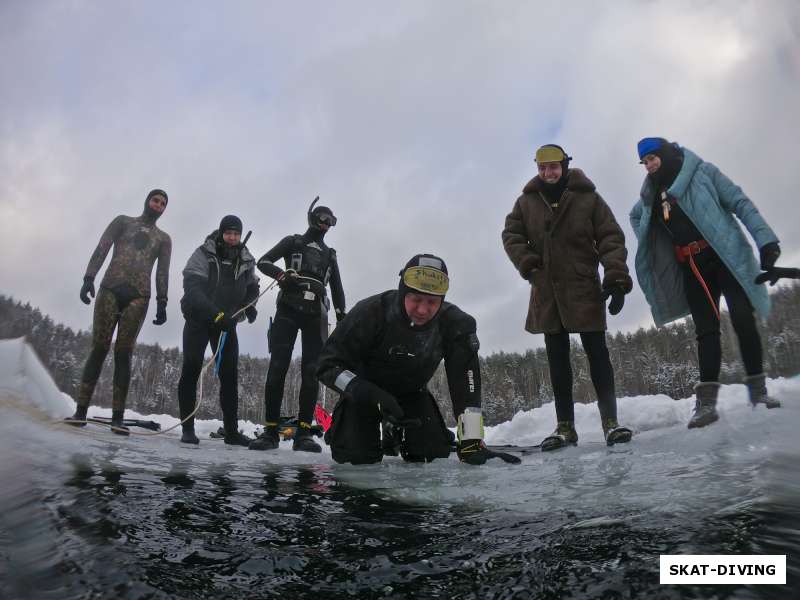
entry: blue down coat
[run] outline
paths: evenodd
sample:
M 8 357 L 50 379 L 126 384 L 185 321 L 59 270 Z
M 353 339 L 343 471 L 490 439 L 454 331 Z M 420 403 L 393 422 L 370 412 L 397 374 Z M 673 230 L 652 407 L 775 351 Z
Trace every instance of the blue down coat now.
M 690 150 L 683 148 L 684 158 L 682 168 L 668 191 L 741 285 L 759 317 L 767 318 L 771 304 L 765 286 L 753 284 L 753 280 L 760 272 L 759 263 L 734 215 L 744 224 L 759 248 L 778 239 L 754 205 L 741 189 L 712 164 L 704 161 Z M 690 314 L 685 292 L 682 268 L 675 257 L 672 241 L 664 228 L 653 226 L 652 213 L 655 191 L 650 179 L 646 177 L 639 198 L 630 213 L 630 222 L 638 241 L 635 264 L 638 281 L 650 306 L 655 323 L 660 326 Z

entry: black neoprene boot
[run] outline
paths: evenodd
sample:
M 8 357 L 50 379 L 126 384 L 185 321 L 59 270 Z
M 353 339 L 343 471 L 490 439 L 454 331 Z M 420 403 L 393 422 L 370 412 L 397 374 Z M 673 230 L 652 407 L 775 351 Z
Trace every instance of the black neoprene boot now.
M 249 449 L 254 450 L 276 450 L 279 446 L 279 434 L 277 425 L 267 425 L 261 434 L 248 445 Z
M 300 422 L 300 423 L 296 430 L 293 441 L 292 449 L 295 451 L 299 451 L 317 453 L 321 453 L 321 447 L 314 439 L 308 423 Z
M 111 427 L 111 431 L 116 434 L 126 436 L 130 435 L 128 427 L 124 426 L 123 422 L 124 410 L 112 410 Z
M 88 407 L 84 406 L 77 405 L 73 416 L 66 418 L 65 422 L 71 425 L 78 427 L 84 427 L 86 424 L 87 413 Z
M 181 442 L 183 443 L 199 445 L 199 440 L 196 435 L 193 427 L 184 427 L 182 430 Z

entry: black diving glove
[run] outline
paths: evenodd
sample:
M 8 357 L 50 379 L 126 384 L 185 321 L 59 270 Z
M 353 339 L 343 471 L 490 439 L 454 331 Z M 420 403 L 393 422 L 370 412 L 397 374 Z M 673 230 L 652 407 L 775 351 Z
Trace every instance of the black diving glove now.
M 281 273 L 278 278 L 278 285 L 280 289 L 286 291 L 294 289 L 299 286 L 299 278 L 297 274 L 294 270 L 290 269 Z
M 90 303 L 89 294 L 93 299 L 95 296 L 95 289 L 92 277 L 88 276 L 84 277 L 84 281 L 79 294 L 81 301 L 85 304 L 89 305 Z
M 381 414 L 382 419 L 396 426 L 408 426 L 405 419 L 405 415 L 396 398 L 378 386 L 365 379 L 356 376 L 347 386 L 344 393 L 349 393 L 356 402 L 375 405 Z
M 257 317 L 258 312 L 255 306 L 249 306 L 245 309 L 244 313 L 247 319 L 250 324 L 254 323 Z
M 345 310 L 335 309 L 335 316 L 337 323 L 344 319 L 346 315 L 346 314 Z
M 520 464 L 522 459 L 509 453 L 497 452 L 488 449 L 482 440 L 477 439 L 458 441 L 457 448 L 457 454 L 460 461 L 473 465 L 482 465 L 492 458 L 499 458 L 507 463 L 514 464 Z
M 219 312 L 214 319 L 214 324 L 222 331 L 229 332 L 234 331 L 238 320 L 229 316 L 223 312 Z
M 481 407 L 465 407 L 463 412 L 457 417 L 457 436 L 458 440 L 456 449 L 459 461 L 474 465 L 482 465 L 492 458 L 499 458 L 507 463 L 516 464 L 520 463 L 521 459 L 510 454 L 492 451 L 487 448 L 483 441 L 483 421 Z
M 156 318 L 152 321 L 154 325 L 160 325 L 164 324 L 167 320 L 166 307 L 167 303 L 166 300 L 157 300 Z

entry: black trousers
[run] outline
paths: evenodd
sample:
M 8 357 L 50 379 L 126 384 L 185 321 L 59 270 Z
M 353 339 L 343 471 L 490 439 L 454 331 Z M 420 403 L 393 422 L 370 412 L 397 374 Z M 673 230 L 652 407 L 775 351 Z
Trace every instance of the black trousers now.
M 423 390 L 412 395 L 397 398 L 407 419 L 419 419 L 420 426 L 394 429 L 392 441 L 385 439 L 383 445 L 381 439 L 381 416 L 375 404 L 368 402 L 357 402 L 349 396 L 342 396 L 334 409 L 332 424 L 325 437 L 325 441 L 331 446 L 332 458 L 339 463 L 366 464 L 381 462 L 384 449 L 397 444 L 404 460 L 411 462 L 429 462 L 437 458 L 447 458 L 451 452 L 454 437 L 445 424 L 435 400 L 428 390 Z
M 748 376 L 763 373 L 763 358 L 761 341 L 756 324 L 753 307 L 743 288 L 712 249 L 707 249 L 696 255 L 696 263 L 714 301 L 718 308 L 721 295 L 725 297 L 733 327 L 737 337 L 746 372 Z M 700 372 L 700 382 L 715 382 L 719 380 L 722 355 L 721 348 L 720 323 L 700 283 L 687 262 L 684 266 L 684 278 L 686 294 L 694 323 L 698 345 L 698 357 Z
M 291 363 L 292 354 L 299 329 L 301 333 L 302 352 L 301 365 L 301 386 L 299 396 L 298 420 L 311 424 L 318 395 L 319 385 L 315 375 L 317 360 L 328 333 L 327 313 L 313 314 L 303 313 L 284 304 L 279 304 L 269 333 L 270 360 L 265 387 L 266 422 L 279 422 L 284 391 L 285 378 Z
M 196 402 L 197 384 L 204 361 L 204 352 L 209 343 L 215 353 L 222 332 L 216 327 L 187 318 L 183 331 L 183 364 L 178 386 L 178 394 L 181 419 L 191 413 Z M 225 433 L 235 433 L 238 429 L 238 361 L 239 351 L 237 334 L 235 330 L 228 332 L 223 346 L 221 363 L 218 375 L 220 382 L 219 400 L 223 415 Z M 194 428 L 194 417 L 183 424 L 185 428 Z
M 545 334 L 545 341 L 558 421 L 574 421 L 573 386 L 573 373 L 571 364 L 569 335 L 565 330 L 557 334 Z M 580 333 L 581 341 L 589 362 L 591 379 L 597 395 L 601 419 L 617 418 L 617 406 L 613 368 L 611 364 L 604 331 Z

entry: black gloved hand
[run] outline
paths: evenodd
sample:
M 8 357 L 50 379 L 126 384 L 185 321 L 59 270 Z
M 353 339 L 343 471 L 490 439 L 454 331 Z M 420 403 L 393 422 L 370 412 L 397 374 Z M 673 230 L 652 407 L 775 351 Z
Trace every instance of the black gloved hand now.
M 767 271 L 773 267 L 781 253 L 780 247 L 778 242 L 771 242 L 766 244 L 759 249 L 760 261 L 760 266 L 763 271 Z
M 84 281 L 79 294 L 81 301 L 85 304 L 90 304 L 89 294 L 93 299 L 95 296 L 95 289 L 92 277 L 86 276 L 88 277 L 84 277 Z
M 483 440 L 475 439 L 470 440 L 464 440 L 457 443 L 457 454 L 460 461 L 475 465 L 484 465 L 488 459 L 499 458 L 507 463 L 513 464 L 517 464 L 521 463 L 521 459 L 511 454 L 489 450 L 485 445 Z
M 349 393 L 356 402 L 374 404 L 381 414 L 383 419 L 396 426 L 410 426 L 414 424 L 404 420 L 405 415 L 396 398 L 378 386 L 365 379 L 357 377 L 350 382 L 344 392 Z
M 249 306 L 245 309 L 244 313 L 249 323 L 252 324 L 256 320 L 258 312 L 255 306 Z
M 292 270 L 287 270 L 280 275 L 278 279 L 278 285 L 281 289 L 285 291 L 297 288 L 299 284 L 299 279 L 296 272 Z
M 773 267 L 755 277 L 754 284 L 761 284 L 769 281 L 771 286 L 775 285 L 779 279 L 783 278 L 794 279 L 800 279 L 800 269 L 796 268 L 789 268 Z
M 615 283 L 604 286 L 602 296 L 603 303 L 611 296 L 611 301 L 608 306 L 608 310 L 611 315 L 616 315 L 622 310 L 625 300 L 625 292 L 621 285 Z
M 335 310 L 335 315 L 337 323 L 344 319 L 346 315 L 346 312 L 342 310 L 338 309 Z
M 217 328 L 222 331 L 229 332 L 234 331 L 238 320 L 229 316 L 225 312 L 221 312 L 214 318 L 214 323 Z
M 167 303 L 166 300 L 158 300 L 157 302 L 156 317 L 154 321 L 153 319 L 153 324 L 158 325 L 164 324 L 167 320 L 166 307 Z

